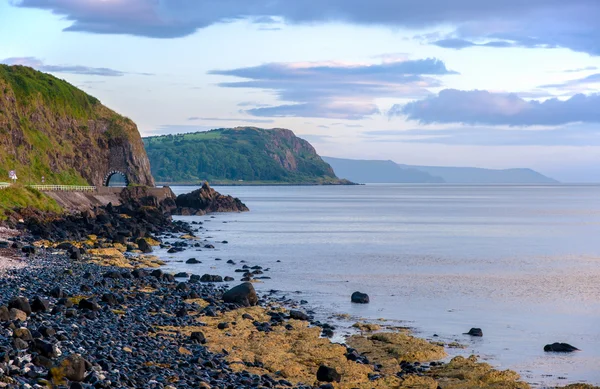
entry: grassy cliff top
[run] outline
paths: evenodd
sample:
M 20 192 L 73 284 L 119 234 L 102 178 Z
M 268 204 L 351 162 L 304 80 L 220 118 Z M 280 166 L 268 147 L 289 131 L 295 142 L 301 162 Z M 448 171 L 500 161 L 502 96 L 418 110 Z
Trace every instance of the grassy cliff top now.
M 94 116 L 96 106 L 101 105 L 99 100 L 77 88 L 67 82 L 49 74 L 37 71 L 31 68 L 23 66 L 9 66 L 0 64 L 0 79 L 6 83 L 5 88 L 10 87 L 12 90 L 19 104 L 24 105 L 36 104 L 40 97 L 45 104 L 57 113 L 76 118 L 83 118 L 87 119 Z M 3 90 L 6 95 L 8 90 Z

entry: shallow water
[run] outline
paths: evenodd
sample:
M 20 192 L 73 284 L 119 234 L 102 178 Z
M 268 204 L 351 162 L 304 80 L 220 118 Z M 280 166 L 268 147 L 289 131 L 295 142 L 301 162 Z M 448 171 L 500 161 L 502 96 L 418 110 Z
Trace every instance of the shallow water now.
M 563 384 L 582 381 L 600 385 L 600 186 L 539 186 L 368 185 L 340 187 L 216 187 L 218 191 L 240 197 L 251 209 L 250 213 L 180 218 L 203 221 L 210 242 L 227 240 L 230 244 L 215 244 L 217 250 L 189 251 L 173 255 L 162 252 L 172 270 L 227 275 L 239 278 L 234 266 L 225 263 L 228 259 L 271 268 L 266 274 L 274 278 L 256 286 L 261 290 L 277 289 L 296 299 L 305 299 L 322 314 L 329 311 L 373 319 L 384 318 L 398 320 L 416 328 L 420 336 L 430 337 L 435 333 L 445 340 L 456 340 L 466 345 L 465 354 L 476 353 L 497 367 L 518 370 L 528 382 L 541 385 Z M 543 352 L 543 345 L 557 341 L 570 343 L 583 350 L 570 355 L 552 355 Z M 368 293 L 372 299 L 369 305 L 350 304 L 349 295 L 356 290 Z M 482 327 L 485 337 L 476 339 L 461 335 L 472 327 Z M 204 262 L 199 265 L 187 265 L 180 261 L 193 256 Z M 191 187 L 173 187 L 176 194 L 192 191 Z

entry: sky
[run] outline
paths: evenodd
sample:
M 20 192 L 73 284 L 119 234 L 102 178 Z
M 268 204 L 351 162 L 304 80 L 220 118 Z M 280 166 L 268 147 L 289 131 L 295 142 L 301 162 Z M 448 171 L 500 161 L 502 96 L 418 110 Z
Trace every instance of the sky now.
M 600 27 L 600 0 L 231 0 L 0 0 L 0 63 L 26 65 L 60 77 L 100 99 L 108 107 L 136 121 L 142 136 L 200 131 L 216 128 L 243 126 L 288 128 L 312 143 L 321 155 L 357 159 L 389 159 L 403 164 L 505 168 L 530 167 L 563 182 L 600 182 Z

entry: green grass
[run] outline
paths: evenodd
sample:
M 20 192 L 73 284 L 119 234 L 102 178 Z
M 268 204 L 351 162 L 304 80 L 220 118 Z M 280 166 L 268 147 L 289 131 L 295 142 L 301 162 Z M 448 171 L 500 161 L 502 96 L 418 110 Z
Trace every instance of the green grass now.
M 28 207 L 48 212 L 60 213 L 64 210 L 59 206 L 55 200 L 47 196 L 41 192 L 31 188 L 18 185 L 14 185 L 5 189 L 0 189 L 0 220 L 6 219 L 8 213 L 13 210 Z
M 6 80 L 15 94 L 18 100 L 26 104 L 34 104 L 40 97 L 53 111 L 79 119 L 89 119 L 93 114 L 93 106 L 100 104 L 99 100 L 74 87 L 65 81 L 48 74 L 36 71 L 28 67 L 22 66 L 9 66 L 0 64 L 0 79 Z

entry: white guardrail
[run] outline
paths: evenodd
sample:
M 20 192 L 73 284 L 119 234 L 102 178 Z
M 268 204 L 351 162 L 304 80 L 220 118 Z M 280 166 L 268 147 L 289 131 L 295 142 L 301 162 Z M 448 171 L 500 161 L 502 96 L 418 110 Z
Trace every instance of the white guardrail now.
M 26 187 L 30 187 L 37 190 L 42 191 L 67 191 L 88 192 L 93 192 L 97 190 L 96 186 L 88 186 L 66 185 L 25 185 Z M 0 183 L 0 189 L 4 189 L 9 187 L 12 185 L 9 183 Z

